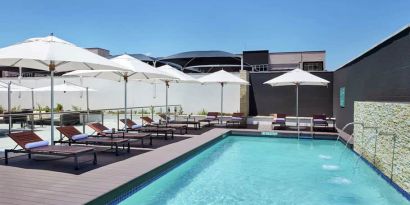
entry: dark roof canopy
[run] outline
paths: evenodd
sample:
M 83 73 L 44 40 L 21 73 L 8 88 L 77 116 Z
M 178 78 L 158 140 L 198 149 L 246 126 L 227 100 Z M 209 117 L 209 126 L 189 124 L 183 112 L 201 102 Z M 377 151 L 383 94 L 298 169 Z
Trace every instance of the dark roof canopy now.
M 237 55 L 223 51 L 191 51 L 187 52 L 184 52 L 176 54 L 166 57 L 159 59 L 162 60 L 178 59 L 185 58 L 213 58 L 217 57 L 228 58 L 240 58 Z
M 156 60 L 156 58 L 149 56 L 148 56 L 144 54 L 127 54 L 141 61 L 148 62 L 152 62 Z M 110 57 L 113 58 L 121 55 L 114 55 Z
M 241 57 L 237 55 L 228 52 L 220 51 L 192 51 L 188 52 L 184 52 L 172 55 L 167 57 L 159 58 L 158 61 L 178 67 L 182 70 L 186 69 L 195 72 L 205 72 L 209 69 L 206 68 L 213 68 L 217 67 L 222 68 L 225 66 L 236 67 L 240 68 L 241 61 Z

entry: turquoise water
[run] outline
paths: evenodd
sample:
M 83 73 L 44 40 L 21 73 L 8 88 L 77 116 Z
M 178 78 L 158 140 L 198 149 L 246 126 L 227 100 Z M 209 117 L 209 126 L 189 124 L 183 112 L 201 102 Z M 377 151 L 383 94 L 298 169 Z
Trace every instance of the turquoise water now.
M 257 137 L 229 136 L 159 178 L 124 200 L 119 204 L 173 204 L 177 205 L 210 204 L 254 204 L 261 205 L 265 204 L 302 205 L 324 205 L 328 204 L 341 205 L 353 204 L 358 205 L 393 205 L 410 204 L 406 199 L 361 160 L 357 166 L 355 165 L 357 157 L 352 151 L 344 151 L 344 146 L 339 142 L 324 140 L 302 140 L 278 138 Z

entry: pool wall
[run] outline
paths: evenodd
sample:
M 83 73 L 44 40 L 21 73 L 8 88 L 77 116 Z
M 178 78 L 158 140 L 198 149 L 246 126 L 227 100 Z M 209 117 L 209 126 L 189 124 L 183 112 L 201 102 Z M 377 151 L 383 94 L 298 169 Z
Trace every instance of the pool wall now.
M 403 190 L 409 195 L 410 189 L 410 103 L 382 102 L 355 102 L 354 112 L 354 121 L 363 123 L 365 128 L 363 129 L 359 126 L 355 127 L 354 133 L 355 139 L 354 148 L 355 152 L 362 154 L 365 159 L 387 177 L 390 181 L 394 182 L 395 186 L 399 186 Z

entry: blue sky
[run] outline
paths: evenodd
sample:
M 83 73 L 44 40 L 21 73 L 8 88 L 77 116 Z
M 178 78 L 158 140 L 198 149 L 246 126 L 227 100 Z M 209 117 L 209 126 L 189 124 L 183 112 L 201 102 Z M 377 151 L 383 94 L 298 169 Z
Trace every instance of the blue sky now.
M 333 1 L 325 0 L 297 1 L 257 0 L 249 1 L 217 0 L 195 1 L 191 0 L 167 1 L 142 0 L 126 1 L 84 1 L 77 0 L 71 1 L 26 1 L 15 0 L 11 1 L 3 1 L 0 16 L 0 48 L 31 37 L 45 36 L 52 32 L 57 36 L 83 47 L 102 47 L 110 50 L 112 54 L 131 53 L 143 53 L 155 56 L 166 56 L 179 52 L 195 50 L 221 50 L 238 53 L 244 50 L 267 49 L 273 51 L 327 50 L 327 70 L 334 70 L 404 26 L 410 23 L 410 0 L 379 1 L 375 0 L 349 0 Z

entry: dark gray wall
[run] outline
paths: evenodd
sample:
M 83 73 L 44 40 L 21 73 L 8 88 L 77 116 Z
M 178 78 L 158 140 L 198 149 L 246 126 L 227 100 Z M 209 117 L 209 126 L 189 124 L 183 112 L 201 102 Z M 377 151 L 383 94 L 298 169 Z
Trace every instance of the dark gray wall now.
M 410 29 L 408 28 L 355 60 L 344 67 L 334 72 L 333 111 L 337 120 L 337 127 L 342 128 L 345 124 L 353 121 L 353 111 L 354 101 L 385 101 L 410 102 L 410 37 L 409 33 Z M 345 87 L 345 108 L 339 107 L 339 91 L 341 87 Z
M 265 82 L 286 72 L 273 72 L 271 73 L 250 73 L 250 93 L 249 97 L 250 103 L 250 116 L 263 115 L 268 115 L 274 113 L 284 113 L 290 115 L 295 115 L 296 95 L 295 86 L 271 87 L 273 86 L 262 84 Z M 299 110 L 300 116 L 311 116 L 314 114 L 325 114 L 329 116 L 333 116 L 332 99 L 333 101 L 333 72 L 311 72 L 313 74 L 330 81 L 328 87 L 320 86 L 300 86 L 299 93 Z

